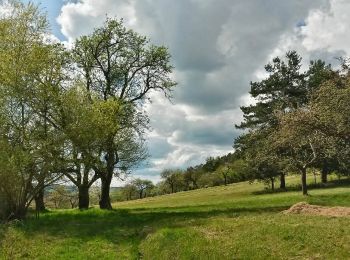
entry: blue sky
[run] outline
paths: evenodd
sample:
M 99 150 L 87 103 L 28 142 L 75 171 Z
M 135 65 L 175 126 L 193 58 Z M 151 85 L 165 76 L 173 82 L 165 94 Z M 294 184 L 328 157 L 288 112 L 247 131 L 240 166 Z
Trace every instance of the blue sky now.
M 234 123 L 240 123 L 242 116 L 239 107 L 252 102 L 248 95 L 250 81 L 260 80 L 265 77 L 263 66 L 275 56 L 282 56 L 287 50 L 295 49 L 302 55 L 306 67 L 310 59 L 322 58 L 331 63 L 335 63 L 338 56 L 350 56 L 350 1 L 342 0 L 299 0 L 291 1 L 269 0 L 177 0 L 85 0 L 75 1 L 53 0 L 33 0 L 47 12 L 54 35 L 62 41 L 74 42 L 75 38 L 90 32 L 96 27 L 101 25 L 107 15 L 111 17 L 123 18 L 126 26 L 150 38 L 151 42 L 169 47 L 175 69 L 173 76 L 179 85 L 174 93 L 173 105 L 159 95 L 153 95 L 153 103 L 146 107 L 150 117 L 153 130 L 147 136 L 151 156 L 147 165 L 136 171 L 133 176 L 159 181 L 159 172 L 165 168 L 185 167 L 204 162 L 208 156 L 222 155 L 232 151 L 232 142 L 239 133 L 234 127 Z
M 57 23 L 56 19 L 60 13 L 61 9 L 61 7 L 68 1 L 60 0 L 32 0 L 25 0 L 24 3 L 32 2 L 33 3 L 39 5 L 42 10 L 47 13 L 52 31 L 55 36 L 61 40 L 66 40 L 66 37 L 62 34 L 60 29 L 61 29 L 60 25 Z

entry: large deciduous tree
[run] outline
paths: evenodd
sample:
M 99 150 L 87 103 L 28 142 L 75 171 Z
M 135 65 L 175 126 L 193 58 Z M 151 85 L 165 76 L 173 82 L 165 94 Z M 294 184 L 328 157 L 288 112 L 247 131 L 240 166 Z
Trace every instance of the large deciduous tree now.
M 34 4 L 25 5 L 16 0 L 8 2 L 8 9 L 0 21 L 0 101 L 0 141 L 1 151 L 0 158 L 0 190 L 1 200 L 6 199 L 6 204 L 14 217 L 22 218 L 31 202 L 35 199 L 37 210 L 44 210 L 43 197 L 44 188 L 63 175 L 79 188 L 79 208 L 89 208 L 89 189 L 96 180 L 101 179 L 101 198 L 99 202 L 101 208 L 111 209 L 109 193 L 112 177 L 128 172 L 147 157 L 144 142 L 144 133 L 149 127 L 149 120 L 142 108 L 151 92 L 159 91 L 170 97 L 171 90 L 176 84 L 170 77 L 171 69 L 169 52 L 165 47 L 151 45 L 147 39 L 124 27 L 121 20 L 108 19 L 102 27 L 97 29 L 90 35 L 79 38 L 71 51 L 66 49 L 60 44 L 52 42 L 46 17 L 40 13 Z
M 133 31 L 125 28 L 122 22 L 114 19 L 108 19 L 103 26 L 94 30 L 92 34 L 82 37 L 77 40 L 73 51 L 76 64 L 81 73 L 81 79 L 89 95 L 105 102 L 118 102 L 126 109 L 117 111 L 112 115 L 120 119 L 119 127 L 110 133 L 101 144 L 98 151 L 88 155 L 94 158 L 91 167 L 101 180 L 101 193 L 100 208 L 111 209 L 109 193 L 111 182 L 114 175 L 118 175 L 122 171 L 126 171 L 144 158 L 144 153 L 142 137 L 148 126 L 147 116 L 142 111 L 142 106 L 152 91 L 161 91 L 169 98 L 171 90 L 176 84 L 169 78 L 173 67 L 169 64 L 170 56 L 166 47 L 151 45 L 147 39 Z
M 5 194 L 7 200 L 8 212 L 12 218 L 23 218 L 31 202 L 45 187 L 60 177 L 60 172 L 56 168 L 56 157 L 63 151 L 60 145 L 60 135 L 46 120 L 44 115 L 51 109 L 49 101 L 54 94 L 53 89 L 63 80 L 61 76 L 62 64 L 61 55 L 56 55 L 61 47 L 52 43 L 48 40 L 48 29 L 46 17 L 40 14 L 37 7 L 32 4 L 25 5 L 19 2 L 13 1 L 8 6 L 8 11 L 0 21 L 0 61 L 0 96 L 1 102 L 0 115 L 1 119 L 0 134 L 1 157 L 0 178 L 1 193 Z

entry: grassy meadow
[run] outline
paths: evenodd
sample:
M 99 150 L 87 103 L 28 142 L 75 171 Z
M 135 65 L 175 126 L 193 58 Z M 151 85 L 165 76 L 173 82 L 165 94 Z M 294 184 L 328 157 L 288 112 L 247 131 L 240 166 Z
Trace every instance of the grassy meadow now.
M 115 211 L 104 211 L 93 208 L 87 211 L 71 210 L 58 210 L 42 214 L 39 219 L 30 218 L 23 222 L 17 222 L 0 226 L 0 259 L 149 259 L 350 259 L 350 217 L 333 217 L 302 215 L 284 215 L 281 211 L 300 201 L 306 201 L 310 204 L 340 206 L 350 206 L 350 187 L 345 185 L 331 185 L 327 188 L 310 190 L 310 196 L 304 198 L 299 191 L 278 192 L 274 193 L 262 192 L 264 188 L 262 184 L 237 183 L 232 185 L 209 188 L 114 204 Z M 288 178 L 289 183 L 297 181 L 293 178 Z

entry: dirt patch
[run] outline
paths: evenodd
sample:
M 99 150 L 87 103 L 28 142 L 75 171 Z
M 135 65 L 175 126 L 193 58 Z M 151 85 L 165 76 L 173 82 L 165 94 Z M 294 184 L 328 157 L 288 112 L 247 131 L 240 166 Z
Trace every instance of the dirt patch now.
M 287 210 L 286 210 L 281 213 L 286 214 L 297 214 L 318 215 L 327 216 L 342 217 L 346 217 L 346 216 L 350 217 L 350 207 L 327 207 L 323 206 L 311 205 L 305 202 L 301 202 L 294 205 Z

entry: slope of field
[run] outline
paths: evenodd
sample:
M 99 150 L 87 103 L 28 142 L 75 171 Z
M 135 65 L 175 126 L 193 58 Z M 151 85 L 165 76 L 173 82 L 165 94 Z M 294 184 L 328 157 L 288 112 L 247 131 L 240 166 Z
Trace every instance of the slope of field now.
M 216 187 L 133 201 L 114 204 L 115 211 L 103 211 L 96 209 L 85 211 L 72 210 L 56 211 L 42 215 L 37 219 L 29 219 L 22 223 L 0 226 L 0 258 L 9 259 L 23 258 L 48 259 L 350 259 L 350 217 L 332 217 L 305 215 L 285 215 L 280 212 L 301 201 L 306 201 L 311 204 L 335 206 L 350 206 L 350 186 L 343 186 L 312 190 L 307 198 L 303 197 L 299 191 L 294 191 L 275 193 L 261 193 L 264 187 L 260 184 L 239 183 L 226 186 Z

